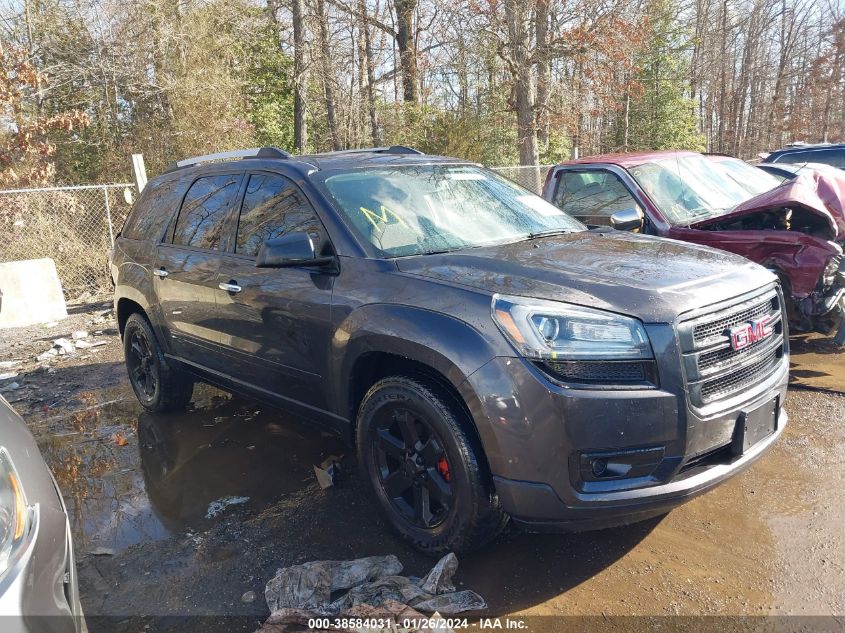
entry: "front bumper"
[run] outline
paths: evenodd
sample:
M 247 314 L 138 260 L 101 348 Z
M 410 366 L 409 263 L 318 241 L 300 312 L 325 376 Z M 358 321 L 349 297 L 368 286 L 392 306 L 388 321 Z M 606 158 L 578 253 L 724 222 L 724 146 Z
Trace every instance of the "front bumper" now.
M 715 486 L 750 465 L 776 441 L 787 423 L 787 415 L 780 405 L 775 432 L 738 455 L 731 448 L 740 414 L 774 402 L 784 403 L 788 376 L 788 354 L 766 380 L 732 401 L 697 411 L 689 406 L 681 370 L 666 369 L 681 366 L 671 327 L 649 327 L 656 357 L 663 359 L 659 389 L 574 389 L 553 384 L 534 366 L 519 358 L 496 358 L 468 378 L 476 394 L 489 394 L 471 407 L 503 508 L 515 521 L 541 529 L 586 530 L 625 524 L 658 515 Z M 647 475 L 602 481 L 585 481 L 579 466 L 585 453 L 660 449 L 660 463 Z
M 53 499 L 29 499 L 36 508 L 28 545 L 0 580 L 0 621 L 4 633 L 83 633 L 87 631 L 79 597 L 78 584 L 70 529 L 63 501 L 56 487 L 54 494 L 58 496 L 58 503 Z

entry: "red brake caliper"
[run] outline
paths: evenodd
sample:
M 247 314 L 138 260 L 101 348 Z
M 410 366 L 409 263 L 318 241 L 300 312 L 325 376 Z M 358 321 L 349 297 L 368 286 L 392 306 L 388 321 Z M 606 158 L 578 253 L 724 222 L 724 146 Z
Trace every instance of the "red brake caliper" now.
M 436 466 L 438 471 L 443 477 L 445 481 L 449 482 L 451 479 L 451 475 L 448 463 L 444 455 L 438 462 Z

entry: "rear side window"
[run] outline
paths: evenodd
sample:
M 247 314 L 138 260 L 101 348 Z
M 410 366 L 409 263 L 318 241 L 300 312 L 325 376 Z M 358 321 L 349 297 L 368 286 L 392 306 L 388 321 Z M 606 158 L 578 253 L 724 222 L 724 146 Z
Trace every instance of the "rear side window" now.
M 587 224 L 594 225 L 610 225 L 610 216 L 616 212 L 639 207 L 637 203 L 624 183 L 612 172 L 601 170 L 590 170 L 588 171 L 563 171 L 559 178 L 553 201 L 558 208 Z
M 845 150 L 841 149 L 817 149 L 811 150 L 785 153 L 775 160 L 778 162 L 794 164 L 805 163 L 822 163 L 845 169 Z
M 180 193 L 185 190 L 178 178 L 169 178 L 162 180 L 154 180 L 148 183 L 133 207 L 127 219 L 121 232 L 121 236 L 128 239 L 139 240 L 157 239 L 161 235 L 177 206 Z
M 190 187 L 183 202 L 176 225 L 172 242 L 176 245 L 188 246 L 206 249 L 216 249 L 219 245 L 230 208 L 230 203 L 237 190 L 241 175 L 231 174 L 198 178 Z
M 282 176 L 266 174 L 251 174 L 243 202 L 238 226 L 236 252 L 243 255 L 255 256 L 264 242 L 269 239 L 277 238 L 290 232 L 299 231 L 309 232 L 319 245 L 320 223 L 313 208 L 294 184 Z

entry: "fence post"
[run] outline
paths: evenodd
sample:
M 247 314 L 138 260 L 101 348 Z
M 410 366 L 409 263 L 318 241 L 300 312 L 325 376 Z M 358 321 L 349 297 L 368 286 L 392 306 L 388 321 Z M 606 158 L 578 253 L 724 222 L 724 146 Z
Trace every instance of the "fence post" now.
M 114 236 L 112 220 L 110 210 L 110 205 L 108 191 L 108 186 L 102 186 L 105 201 L 106 219 L 107 219 L 110 241 L 110 247 L 113 248 L 114 246 Z

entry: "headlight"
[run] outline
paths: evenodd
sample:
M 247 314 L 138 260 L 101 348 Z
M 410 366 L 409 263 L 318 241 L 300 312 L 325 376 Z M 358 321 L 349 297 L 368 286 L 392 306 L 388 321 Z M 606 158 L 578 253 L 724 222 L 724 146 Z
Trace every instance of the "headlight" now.
M 822 286 L 823 290 L 827 290 L 835 283 L 840 272 L 841 267 L 844 260 L 839 257 L 832 257 L 828 262 L 822 274 Z
M 5 449 L 0 448 L 0 575 L 6 572 L 18 550 L 24 542 L 27 533 L 28 513 L 26 499 L 17 474 L 9 456 Z
M 652 350 L 646 333 L 641 323 L 635 319 L 599 310 L 543 300 L 501 295 L 496 294 L 492 302 L 492 316 L 497 325 L 522 355 L 533 361 L 554 378 L 563 382 L 614 384 L 626 384 L 656 381 Z

